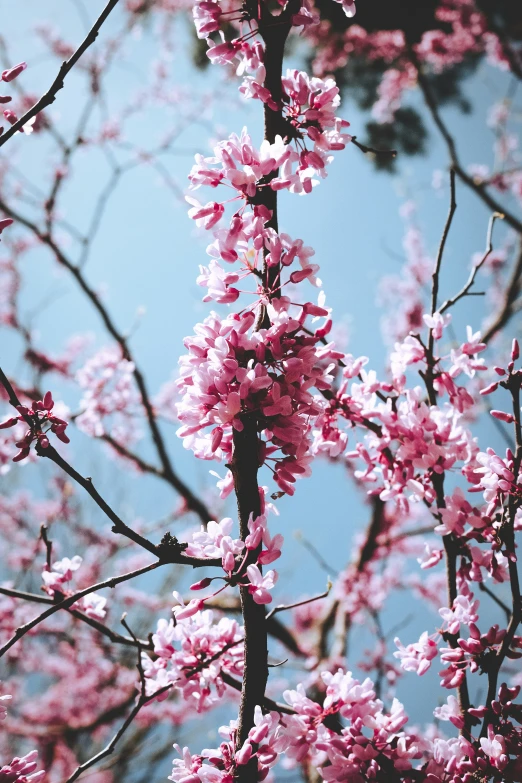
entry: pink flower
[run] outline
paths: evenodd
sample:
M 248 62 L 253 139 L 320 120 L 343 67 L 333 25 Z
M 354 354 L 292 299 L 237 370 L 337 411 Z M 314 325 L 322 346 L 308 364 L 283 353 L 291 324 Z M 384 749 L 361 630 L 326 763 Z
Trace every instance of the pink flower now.
M 249 591 L 256 603 L 261 604 L 267 604 L 272 601 L 272 597 L 269 591 L 273 588 L 277 580 L 277 573 L 273 570 L 268 571 L 264 577 L 257 565 L 252 564 L 247 567 L 247 574 L 250 582 Z
M 344 12 L 347 17 L 350 18 L 354 17 L 356 13 L 356 9 L 354 0 L 335 0 L 335 2 L 341 3 Z
M 70 559 L 66 557 L 59 561 L 55 562 L 52 566 L 52 570 L 45 569 L 42 573 L 42 577 L 45 587 L 46 592 L 53 596 L 56 591 L 63 593 L 65 584 L 72 580 L 74 572 L 78 570 L 82 563 L 82 558 L 77 555 Z
M 194 615 L 204 607 L 204 599 L 191 599 L 186 605 L 178 591 L 173 591 L 173 596 L 179 605 L 174 607 L 173 611 L 177 622 L 191 617 Z
M 4 82 L 10 82 L 16 78 L 21 73 L 27 68 L 27 63 L 23 62 L 17 65 L 3 71 L 1 77 Z
M 434 709 L 434 716 L 440 720 L 449 721 L 459 729 L 463 728 L 465 723 L 461 713 L 457 698 L 453 695 L 449 695 L 445 704 Z
M 423 316 L 424 323 L 429 327 L 435 340 L 440 340 L 442 336 L 444 328 L 451 322 L 451 314 L 442 315 L 436 311 L 433 315 L 425 314 Z
M 394 657 L 399 658 L 402 670 L 416 672 L 420 677 L 430 668 L 432 659 L 437 656 L 438 652 L 437 644 L 433 639 L 429 637 L 427 632 L 423 632 L 417 643 L 409 644 L 405 648 L 397 637 L 393 640 L 399 649 L 394 653 Z
M 473 600 L 474 596 L 468 589 L 468 595 L 459 594 L 454 601 L 451 609 L 443 606 L 438 612 L 445 622 L 447 632 L 451 634 L 456 634 L 459 630 L 461 624 L 470 626 L 470 623 L 475 623 L 478 619 L 477 609 L 480 603 L 478 600 Z
M 480 740 L 480 745 L 483 751 L 490 759 L 493 765 L 494 766 L 501 770 L 506 766 L 509 760 L 509 756 L 507 754 L 505 740 L 501 734 L 495 734 L 493 727 L 489 724 L 487 738 L 483 737 Z
M 438 564 L 442 560 L 443 556 L 443 551 L 440 549 L 433 549 L 429 544 L 425 544 L 425 550 L 423 558 L 417 558 L 417 561 L 420 565 L 422 569 L 426 569 L 431 568 Z
M 12 699 L 11 695 L 6 694 L 1 696 L 0 697 L 0 721 L 2 721 L 6 719 L 7 715 L 7 709 L 5 704 L 3 703 Z
M 64 433 L 68 423 L 52 413 L 55 404 L 51 392 L 47 392 L 42 400 L 31 402 L 31 409 L 25 405 L 15 406 L 19 413 L 18 417 L 12 417 L 0 424 L 0 429 L 11 428 L 19 422 L 30 427 L 19 441 L 14 442 L 19 451 L 13 458 L 13 462 L 18 462 L 29 456 L 31 444 L 36 440 L 41 448 L 45 449 L 49 447 L 49 440 L 46 434 L 51 430 L 63 443 L 69 443 L 69 437 Z M 50 424 L 46 431 L 42 428 Z

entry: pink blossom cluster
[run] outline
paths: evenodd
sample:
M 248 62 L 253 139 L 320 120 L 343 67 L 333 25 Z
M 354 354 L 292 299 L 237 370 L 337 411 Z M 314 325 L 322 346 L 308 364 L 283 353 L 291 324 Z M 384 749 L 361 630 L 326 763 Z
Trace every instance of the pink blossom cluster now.
M 153 694 L 161 688 L 172 683 L 188 706 L 199 713 L 210 709 L 220 702 L 227 690 L 221 673 L 225 673 L 240 678 L 243 672 L 243 630 L 236 621 L 225 617 L 215 620 L 212 610 L 204 610 L 187 617 L 176 616 L 176 622 L 160 619 L 153 640 L 155 659 L 144 653 L 142 659 L 149 694 Z M 168 697 L 166 691 L 159 699 Z
M 231 459 L 232 450 L 232 429 L 240 430 L 244 427 L 240 415 L 257 414 L 261 419 L 259 438 L 259 465 L 268 464 L 273 470 L 275 479 L 282 491 L 293 494 L 295 479 L 309 475 L 311 432 L 311 420 L 321 412 L 323 406 L 312 393 L 312 389 L 327 390 L 331 386 L 333 369 L 338 355 L 332 345 L 322 345 L 324 327 L 311 334 L 302 328 L 308 311 L 327 315 L 327 311 L 310 304 L 300 307 L 299 317 L 291 317 L 289 300 L 279 299 L 269 308 L 273 324 L 268 328 L 249 332 L 256 318 L 251 310 L 222 319 L 214 313 L 197 327 L 195 336 L 184 341 L 190 353 L 180 358 L 180 378 L 178 385 L 183 396 L 178 406 L 178 417 L 182 424 L 177 434 L 184 439 L 184 445 L 202 459 Z
M 68 584 L 73 578 L 73 574 L 79 569 L 82 564 L 82 558 L 77 555 L 70 559 L 66 557 L 53 563 L 51 568 L 46 566 L 42 573 L 42 578 L 44 585 L 44 590 L 52 597 L 58 599 L 62 599 L 74 594 Z M 73 608 L 78 609 L 83 612 L 88 616 L 97 619 L 103 619 L 106 614 L 105 608 L 107 601 L 105 598 L 94 592 L 92 592 L 81 598 L 73 604 Z
M 65 431 L 68 425 L 66 421 L 52 413 L 55 404 L 51 392 L 47 392 L 42 400 L 37 400 L 32 403 L 32 408 L 25 405 L 17 405 L 18 416 L 9 418 L 0 424 L 0 429 L 11 428 L 22 422 L 29 427 L 21 438 L 15 444 L 20 451 L 13 458 L 13 462 L 18 462 L 29 456 L 31 445 L 36 442 L 40 448 L 45 449 L 50 445 L 48 435 L 49 431 L 56 435 L 58 439 L 65 443 L 69 443 L 69 438 Z
M 21 757 L 16 757 L 8 764 L 0 768 L 0 783 L 41 783 L 45 778 L 45 770 L 37 771 L 38 761 L 37 762 L 38 752 L 34 750 Z
M 395 698 L 388 713 L 378 698 L 369 679 L 361 683 L 348 672 L 340 670 L 334 673 L 324 672 L 322 678 L 327 691 L 322 703 L 309 699 L 302 686 L 284 693 L 285 702 L 291 707 L 293 714 L 285 715 L 276 712 L 264 713 L 257 707 L 255 723 L 245 744 L 239 748 L 235 744 L 235 722 L 219 730 L 224 740 L 219 748 L 203 751 L 198 755 L 192 755 L 188 749 L 176 747 L 181 757 L 175 759 L 171 780 L 177 782 L 188 779 L 199 782 L 232 780 L 239 767 L 256 757 L 259 779 L 264 780 L 283 752 L 291 764 L 310 764 L 317 768 L 322 778 L 327 781 L 361 780 L 392 779 L 411 781 L 463 781 L 471 783 L 477 770 L 486 779 L 500 780 L 498 772 L 505 773 L 505 780 L 516 780 L 519 768 L 519 758 L 511 759 L 520 746 L 520 730 L 515 727 L 520 711 L 512 702 L 519 690 L 501 685 L 495 707 L 502 728 L 496 732 L 492 726 L 479 742 L 472 742 L 464 737 L 449 739 L 440 734 L 431 737 L 403 730 L 408 719 L 402 704 Z M 435 709 L 439 719 L 461 725 L 455 698 L 450 696 L 445 706 Z M 331 727 L 333 717 L 347 721 L 347 727 L 340 723 L 335 729 Z
M 205 558 L 221 558 L 223 570 L 230 576 L 236 569 L 237 561 L 241 562 L 240 556 L 250 552 L 257 552 L 256 562 L 260 565 L 268 565 L 280 557 L 284 537 L 280 534 L 271 537 L 268 528 L 266 514 L 254 518 L 252 514 L 248 524 L 249 532 L 244 542 L 240 539 L 233 539 L 230 534 L 233 526 L 233 519 L 226 517 L 219 522 L 211 521 L 198 532 L 192 533 L 188 538 L 188 545 L 185 551 L 190 556 Z
M 343 69 L 352 60 L 363 58 L 367 61 L 379 61 L 387 66 L 378 89 L 378 99 L 371 111 L 379 122 L 392 122 L 395 111 L 401 106 L 403 94 L 416 86 L 416 77 L 403 31 L 398 29 L 365 29 L 355 22 L 340 33 L 330 22 L 323 21 L 319 24 L 306 26 L 305 33 L 315 47 L 314 72 L 319 76 Z M 491 63 L 502 69 L 510 67 L 505 47 L 496 33 L 489 29 L 486 17 L 481 11 L 475 0 L 441 0 L 435 8 L 434 29 L 425 31 L 419 41 L 413 45 L 413 51 L 420 64 L 434 73 L 439 74 L 463 62 L 466 58 L 484 54 Z
M 107 347 L 100 350 L 84 363 L 76 374 L 76 380 L 83 392 L 80 404 L 80 412 L 76 419 L 77 427 L 91 437 L 101 437 L 107 433 L 121 443 L 130 444 L 139 439 L 140 435 L 135 419 L 139 398 L 134 382 L 134 364 L 122 356 L 121 351 L 118 347 Z

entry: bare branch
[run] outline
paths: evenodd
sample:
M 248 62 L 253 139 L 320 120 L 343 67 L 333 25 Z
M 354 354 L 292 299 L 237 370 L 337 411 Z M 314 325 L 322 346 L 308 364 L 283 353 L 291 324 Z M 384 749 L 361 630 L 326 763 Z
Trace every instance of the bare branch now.
M 492 239 L 492 235 L 494 224 L 496 219 L 504 220 L 504 215 L 496 212 L 491 215 L 488 226 L 486 245 L 486 249 L 484 254 L 480 261 L 474 265 L 467 282 L 463 287 L 460 292 L 453 297 L 446 300 L 443 305 L 439 308 L 438 312 L 443 313 L 454 305 L 458 301 L 467 295 L 474 284 L 477 273 L 483 265 L 493 250 Z
M 305 605 L 327 597 L 329 594 L 332 586 L 332 582 L 328 582 L 326 591 L 319 595 L 290 604 L 286 605 L 278 605 L 269 612 L 266 617 L 267 620 L 274 616 L 277 612 L 285 611 Z
M 440 242 L 434 270 L 432 276 L 431 313 L 432 317 L 437 310 L 437 304 L 441 266 L 445 248 L 452 222 L 457 206 L 456 200 L 455 173 L 453 167 L 450 171 L 450 204 L 448 214 Z M 430 331 L 430 341 L 432 340 L 431 329 Z

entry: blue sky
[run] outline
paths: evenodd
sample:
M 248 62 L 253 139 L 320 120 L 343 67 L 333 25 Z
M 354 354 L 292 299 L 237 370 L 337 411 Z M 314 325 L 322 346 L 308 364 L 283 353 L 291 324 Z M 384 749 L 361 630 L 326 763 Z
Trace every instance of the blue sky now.
M 431 186 L 433 170 L 447 169 L 446 151 L 428 119 L 430 134 L 427 156 L 400 161 L 397 176 L 377 172 L 363 154 L 352 146 L 337 155 L 326 180 L 307 198 L 284 194 L 280 201 L 280 228 L 315 248 L 328 303 L 337 319 L 349 328 L 351 353 L 370 356 L 370 365 L 381 373 L 386 359 L 380 327 L 382 312 L 375 299 L 380 278 L 400 270 L 404 224 L 398 212 L 405 200 L 415 200 L 428 251 L 435 253 L 448 209 L 448 188 L 436 192 Z M 183 338 L 209 311 L 195 282 L 199 263 L 206 263 L 206 237 L 200 236 L 186 215 L 186 205 L 162 184 L 157 172 L 141 166 L 125 176 L 108 206 L 85 271 L 90 282 L 99 287 L 121 329 L 132 330 L 131 346 L 154 391 L 175 372 Z M 237 97 L 234 84 L 226 84 L 219 67 L 198 73 L 189 62 L 187 26 L 181 21 L 172 33 L 171 83 L 189 95 L 188 106 L 152 107 L 129 126 L 129 137 L 152 149 L 163 134 L 179 124 L 181 114 L 188 111 L 194 118 L 180 135 L 172 154 L 161 160 L 183 191 L 194 151 L 209 152 L 209 139 L 247 126 L 255 139 L 262 139 L 260 103 L 246 104 Z M 295 497 L 280 501 L 281 517 L 276 522 L 288 541 L 280 568 L 280 595 L 322 592 L 326 576 L 292 535 L 300 529 L 336 569 L 345 564 L 354 532 L 366 525 L 368 513 L 342 467 L 318 462 L 311 479 L 299 483 Z M 23 294 L 24 311 L 38 310 L 34 324 L 40 344 L 59 351 L 70 332 L 93 332 L 98 346 L 108 343 L 98 318 L 78 293 L 66 273 L 54 267 L 45 248 L 36 248 L 25 263 L 27 284 Z M 75 42 L 84 35 L 81 4 L 67 0 L 0 0 L 0 16 L 12 63 L 27 59 L 29 68 L 22 78 L 24 87 L 40 94 L 55 76 L 57 63 L 47 57 L 32 31 L 37 22 L 51 20 Z M 100 447 L 75 434 L 72 449 L 77 463 L 128 518 L 158 519 L 173 508 L 172 491 L 151 479 L 135 481 L 133 475 L 100 456 Z M 507 93 L 509 77 L 484 64 L 466 85 L 474 110 L 467 117 L 450 108 L 443 113 L 458 141 L 464 164 L 491 160 L 492 134 L 484 125 L 490 104 Z M 457 211 L 444 260 L 441 297 L 454 293 L 467 279 L 472 254 L 484 248 L 489 211 L 459 185 Z M 107 77 L 108 115 L 114 117 L 125 98 L 146 87 L 159 44 L 153 27 L 134 37 Z M 83 228 L 110 173 L 102 154 L 88 149 L 74 160 L 71 179 L 58 206 L 62 215 Z M 46 189 L 49 179 L 45 140 L 19 137 L 6 147 L 29 179 Z M 197 489 L 213 486 L 207 471 L 216 465 L 198 462 L 167 425 L 165 431 L 177 471 Z M 82 78 L 73 72 L 50 112 L 60 128 L 71 130 L 82 106 Z M 453 318 L 457 335 L 463 339 L 466 323 L 480 323 L 483 300 L 470 300 L 459 304 Z M 10 371 L 19 366 L 20 344 L 10 336 L 2 334 L 1 361 Z M 363 142 L 365 116 L 350 102 L 345 102 L 341 112 Z M 408 706 L 420 720 L 422 697 L 434 680 L 408 682 L 417 689 Z M 394 598 L 385 622 L 385 631 L 405 617 L 404 597 Z M 423 611 L 413 607 L 416 617 L 401 635 L 411 642 L 425 626 Z M 30 465 L 9 481 L 37 483 L 37 468 Z M 121 26 L 121 14 L 117 9 L 101 36 L 113 35 Z M 479 431 L 493 446 L 499 443 L 493 427 Z M 93 18 L 104 3 L 91 2 L 87 14 Z M 75 395 L 68 387 L 63 389 L 63 398 L 73 406 Z M 498 228 L 494 237 L 500 243 L 505 230 Z M 419 95 L 407 99 L 419 106 Z M 297 55 L 288 65 L 300 65 Z

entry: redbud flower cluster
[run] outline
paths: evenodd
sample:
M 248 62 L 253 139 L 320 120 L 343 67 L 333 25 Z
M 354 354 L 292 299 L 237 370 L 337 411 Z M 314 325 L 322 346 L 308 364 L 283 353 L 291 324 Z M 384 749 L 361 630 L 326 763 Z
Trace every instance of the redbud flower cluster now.
M 80 567 L 82 563 L 82 558 L 77 555 L 70 559 L 66 557 L 59 561 L 54 562 L 51 568 L 45 567 L 42 573 L 42 578 L 44 585 L 44 590 L 52 597 L 62 599 L 74 594 L 74 591 L 69 587 L 68 583 L 73 579 L 73 575 Z M 103 619 L 106 614 L 105 606 L 107 602 L 107 599 L 94 592 L 84 596 L 73 604 L 73 608 L 77 609 L 85 613 L 86 615 L 95 619 Z
M 53 432 L 63 443 L 69 443 L 69 438 L 65 432 L 67 426 L 67 422 L 53 414 L 54 402 L 51 392 L 47 392 L 42 400 L 35 401 L 30 408 L 24 405 L 15 406 L 20 414 L 16 417 L 12 417 L 0 424 L 0 430 L 15 426 L 18 422 L 22 422 L 30 427 L 25 434 L 15 445 L 20 449 L 13 459 L 14 463 L 20 461 L 29 455 L 31 444 L 35 441 L 41 449 L 46 449 L 50 445 L 47 435 L 49 431 Z

